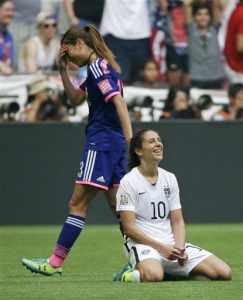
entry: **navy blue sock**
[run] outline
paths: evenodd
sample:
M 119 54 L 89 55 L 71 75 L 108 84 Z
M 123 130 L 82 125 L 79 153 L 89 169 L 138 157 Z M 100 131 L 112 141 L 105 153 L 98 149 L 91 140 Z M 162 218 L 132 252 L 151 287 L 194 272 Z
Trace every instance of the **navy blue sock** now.
M 70 214 L 67 218 L 66 222 L 64 224 L 61 232 L 57 241 L 57 246 L 55 250 L 54 249 L 54 253 L 62 257 L 66 257 L 69 251 L 75 242 L 81 232 L 83 227 L 85 223 L 85 218 Z

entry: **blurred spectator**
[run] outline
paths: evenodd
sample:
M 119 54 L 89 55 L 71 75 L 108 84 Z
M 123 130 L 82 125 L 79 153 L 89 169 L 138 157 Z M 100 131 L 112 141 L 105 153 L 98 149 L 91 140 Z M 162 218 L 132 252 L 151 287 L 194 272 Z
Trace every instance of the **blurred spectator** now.
M 104 0 L 92 0 L 92 5 L 90 0 L 64 0 L 64 3 L 67 15 L 69 20 L 70 26 L 74 26 L 78 25 L 82 27 L 88 24 L 91 24 L 98 28 L 99 28 L 100 23 L 102 15 L 104 3 Z
M 229 18 L 230 20 L 231 15 L 235 8 L 239 0 L 217 0 L 219 10 L 221 10 L 220 15 L 220 16 L 218 19 L 220 26 L 219 30 L 218 35 L 219 46 L 222 53 L 223 53 L 225 45 L 226 34 Z
M 92 0 L 92 5 L 90 4 L 90 0 L 64 0 L 64 4 L 66 12 L 69 22 L 70 26 L 77 26 L 83 27 L 87 25 L 87 24 L 91 24 L 98 28 L 100 27 L 100 24 L 102 16 L 104 4 L 104 0 Z M 87 76 L 87 68 L 82 66 L 79 70 L 78 80 L 83 81 Z
M 57 70 L 56 61 L 57 55 L 59 47 L 59 41 L 56 36 L 57 36 L 57 15 L 52 12 L 42 12 L 38 14 L 36 19 L 37 23 L 38 35 L 32 37 L 24 44 L 20 54 L 19 60 L 19 64 L 18 68 L 19 72 L 25 72 L 30 73 L 35 72 L 39 70 L 46 71 Z
M 243 122 L 243 108 L 239 108 L 241 109 L 238 109 L 236 116 L 235 120 L 236 119 L 237 120 L 242 120 Z
M 136 103 L 137 101 L 136 97 L 134 100 L 128 107 L 131 120 L 134 121 L 149 122 L 154 121 L 153 116 L 154 107 L 153 106 L 153 98 L 152 98 L 149 96 L 145 96 L 143 99 L 143 100 L 139 105 Z
M 196 118 L 198 117 L 196 111 L 190 106 L 189 99 L 189 89 L 188 89 L 184 87 L 178 87 L 172 87 L 169 91 L 161 119 L 191 119 Z
M 14 49 L 13 38 L 9 31 L 8 32 L 8 27 L 10 24 L 12 20 L 14 13 L 14 5 L 12 1 L 13 0 L 0 0 L 0 73 L 4 75 L 9 75 L 13 73 L 13 69 L 12 68 L 14 60 Z
M 221 111 L 214 115 L 213 120 L 220 121 L 230 120 L 234 120 L 238 119 L 242 120 L 243 104 L 243 83 L 234 83 L 229 86 L 228 93 L 229 98 L 230 102 L 229 106 L 224 107 Z
M 130 84 L 139 80 L 139 71 L 145 60 L 150 57 L 150 47 L 149 43 L 150 33 L 150 24 L 147 4 L 146 0 L 119 0 L 121 1 L 106 0 L 105 3 L 100 29 L 101 34 L 103 35 L 108 46 L 117 57 L 119 63 L 122 69 L 122 78 L 125 84 Z
M 166 16 L 166 22 L 165 26 L 166 30 L 166 53 L 167 75 L 167 79 L 170 85 L 174 86 L 181 85 L 188 85 L 188 41 L 187 34 L 185 26 L 185 17 L 183 4 L 183 0 L 159 0 L 161 9 Z
M 145 61 L 140 71 L 140 76 L 141 80 L 137 82 L 134 83 L 133 86 L 148 88 L 154 89 L 158 89 L 168 87 L 168 85 L 164 83 L 162 83 L 158 80 L 159 78 L 159 70 L 157 65 L 154 61 L 153 59 L 149 59 Z
M 24 0 L 13 0 L 15 8 L 14 17 L 10 25 L 9 29 L 13 36 L 15 51 L 14 62 L 14 66 L 16 70 L 17 66 L 18 57 L 22 44 L 30 37 L 36 35 L 36 16 L 41 10 L 41 0 L 28 1 Z
M 212 10 L 212 19 L 217 23 L 221 23 L 222 13 L 226 5 L 227 5 L 226 2 L 231 1 L 236 1 L 234 0 L 193 0 L 203 3 L 207 3 L 211 6 Z
M 226 73 L 228 78 L 231 83 L 235 83 L 239 82 L 243 83 L 243 0 L 240 0 L 233 12 L 230 18 L 228 23 L 227 30 L 225 45 L 224 53 L 226 61 L 226 67 L 225 65 Z
M 209 2 L 206 2 L 198 0 L 194 1 L 192 0 L 184 0 L 185 9 L 189 40 L 189 61 L 191 81 L 191 86 L 203 89 L 218 89 L 222 88 L 222 82 L 224 75 L 217 36 L 217 28 L 216 24 L 212 23 L 212 8 Z
M 42 79 L 37 81 L 36 81 L 29 85 L 28 98 L 24 112 L 23 112 L 21 120 L 29 122 L 42 121 L 68 121 L 68 116 L 66 107 L 62 103 L 58 93 L 54 90 L 50 83 L 47 79 Z

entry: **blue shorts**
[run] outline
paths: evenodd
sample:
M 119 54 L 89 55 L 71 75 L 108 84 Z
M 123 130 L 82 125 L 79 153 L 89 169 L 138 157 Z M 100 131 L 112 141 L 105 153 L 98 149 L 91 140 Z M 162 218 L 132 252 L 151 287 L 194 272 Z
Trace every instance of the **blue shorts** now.
M 120 181 L 127 172 L 127 155 L 126 150 L 114 151 L 87 150 L 86 150 L 83 155 L 80 164 L 80 169 L 77 175 L 75 183 L 80 184 L 86 184 L 91 185 L 104 190 L 108 190 L 109 187 L 119 187 Z

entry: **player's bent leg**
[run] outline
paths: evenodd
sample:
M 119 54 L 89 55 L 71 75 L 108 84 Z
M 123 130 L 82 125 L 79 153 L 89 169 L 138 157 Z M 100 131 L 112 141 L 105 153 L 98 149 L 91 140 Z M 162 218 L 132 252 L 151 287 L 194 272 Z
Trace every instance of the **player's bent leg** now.
M 118 215 L 116 211 L 116 195 L 118 188 L 114 187 L 110 187 L 107 191 L 104 192 L 105 197 L 110 208 L 114 215 Z
M 149 258 L 144 260 L 143 260 L 136 265 L 136 269 L 139 271 L 140 275 L 140 281 L 143 282 L 155 282 L 162 281 L 164 276 L 164 270 L 162 265 L 160 261 L 156 259 Z
M 82 231 L 85 224 L 88 207 L 91 201 L 97 193 L 97 188 L 87 185 L 80 185 L 76 184 L 70 201 L 70 211 L 66 221 L 64 224 L 57 241 L 56 246 L 49 259 L 49 262 L 52 267 L 59 267 L 63 265 L 64 261 L 68 255 L 69 252 Z
M 87 214 L 88 207 L 90 203 L 97 193 L 98 191 L 96 187 L 89 185 L 84 184 L 80 185 L 81 184 L 75 184 L 75 185 L 72 196 L 69 203 L 69 213 L 75 215 L 85 218 Z
M 104 192 L 104 194 L 106 198 L 108 204 L 113 214 L 116 216 L 122 236 L 124 236 L 124 232 L 122 224 L 120 219 L 120 215 L 117 211 L 116 213 L 116 195 L 118 188 L 116 187 L 110 187 L 109 190 Z
M 39 259 L 22 259 L 22 263 L 26 268 L 32 272 L 38 273 L 44 275 L 50 276 L 56 274 L 61 274 L 64 261 L 67 257 L 69 252 L 76 240 L 80 234 L 85 224 L 85 218 L 89 204 L 96 194 L 98 190 L 92 186 L 85 185 L 77 185 L 76 183 L 70 202 L 70 213 L 67 218 L 64 224 L 60 233 L 55 247 L 53 252 L 48 260 L 43 258 Z
M 232 278 L 232 272 L 229 266 L 215 255 L 211 255 L 201 262 L 190 272 L 190 276 L 199 275 L 203 275 L 212 280 L 231 280 Z

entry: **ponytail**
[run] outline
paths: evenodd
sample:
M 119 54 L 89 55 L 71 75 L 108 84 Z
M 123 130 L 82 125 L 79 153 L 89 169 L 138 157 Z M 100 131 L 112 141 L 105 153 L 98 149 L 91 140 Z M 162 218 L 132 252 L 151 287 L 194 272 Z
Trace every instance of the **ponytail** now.
M 112 52 L 107 46 L 103 38 L 96 28 L 92 25 L 87 25 L 82 28 L 81 28 L 77 26 L 71 28 L 66 32 L 62 38 L 61 42 L 61 46 L 63 44 L 71 44 L 75 45 L 78 38 L 82 39 L 88 47 L 89 47 L 99 56 L 105 58 L 108 62 L 116 71 L 120 73 L 121 69 L 119 65 L 116 61 L 114 54 Z

